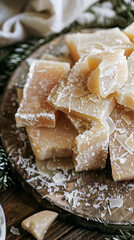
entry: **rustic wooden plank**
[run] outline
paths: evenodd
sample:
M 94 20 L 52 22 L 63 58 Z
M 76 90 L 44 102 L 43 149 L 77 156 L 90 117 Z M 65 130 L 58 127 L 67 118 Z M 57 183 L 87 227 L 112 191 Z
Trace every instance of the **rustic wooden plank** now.
M 27 239 L 31 240 L 34 239 L 33 237 L 21 228 L 21 224 L 22 220 L 35 213 L 42 210 L 41 206 L 39 205 L 31 195 L 23 191 L 23 190 L 20 185 L 18 189 L 15 185 L 12 189 L 8 189 L 8 190 L 2 193 L 4 194 L 0 196 L 0 201 L 2 198 L 2 203 L 5 214 L 7 221 L 7 240 L 11 240 L 15 239 L 18 240 L 23 239 Z M 58 239 L 67 233 L 75 227 L 71 225 L 70 225 L 58 218 L 52 225 L 48 231 L 44 239 L 46 240 L 49 239 L 49 240 Z M 16 236 L 11 233 L 10 232 L 11 226 L 18 228 L 20 232 L 20 236 Z
M 30 215 L 36 211 L 40 208 L 41 210 L 40 206 L 30 194 L 24 192 L 24 191 L 21 187 L 17 188 L 15 187 L 13 191 L 8 191 L 8 190 L 4 193 L 7 193 L 8 197 L 7 199 L 6 194 L 3 195 L 6 197 L 3 197 L 2 202 L 2 206 L 4 210 L 6 218 L 7 229 L 8 229 L 14 224 L 22 221 L 25 217 Z
M 19 229 L 20 235 L 19 236 L 15 235 L 9 231 L 11 230 L 9 228 L 7 232 L 7 236 L 6 240 L 12 240 L 17 239 L 15 240 L 20 240 L 24 237 L 26 240 L 28 236 L 29 237 L 30 237 L 31 240 L 33 237 L 25 231 L 21 229 L 20 224 L 19 226 L 17 225 L 12 225 L 15 227 Z
M 76 240 L 74 239 L 80 240 L 87 239 L 87 238 L 91 233 L 91 231 L 84 228 L 75 228 L 74 231 L 72 231 L 61 239 L 66 240 Z M 95 231 L 92 235 L 94 235 L 92 236 L 96 235 L 96 233 Z
M 71 225 L 70 225 L 65 222 L 64 222 L 59 219 L 57 219 L 51 226 L 48 230 L 47 234 L 44 236 L 44 240 L 48 240 L 59 239 L 66 234 L 71 230 L 75 227 Z M 27 239 L 28 236 L 28 239 L 33 239 L 33 237 L 28 233 L 21 228 L 21 222 L 16 223 L 18 224 L 13 224 L 14 227 L 18 228 L 20 232 L 20 236 L 15 236 L 14 236 L 11 232 L 10 234 L 10 228 L 8 228 L 7 235 L 7 240 L 12 240 L 16 237 L 15 239 L 18 240 L 23 239 Z
M 44 238 L 44 240 L 53 240 L 53 239 L 57 240 L 59 239 L 69 232 L 69 231 L 74 229 L 74 226 L 60 220 L 56 221 L 55 221 L 51 226 Z
M 13 186 L 9 188 L 5 191 L 1 191 L 0 194 L 0 203 L 3 204 L 7 201 L 12 197 L 13 197 L 15 193 L 16 195 L 18 190 L 19 192 L 19 188 L 17 186 Z M 16 190 L 17 188 L 17 192 Z
M 5 212 L 5 213 L 7 220 L 7 240 L 22 240 L 26 239 L 29 240 L 33 240 L 34 238 L 29 234 L 21 228 L 21 222 L 22 220 L 38 211 L 41 211 L 42 209 L 40 206 L 31 195 L 25 192 L 19 184 L 19 187 L 15 186 L 9 189 L 8 189 L 0 195 L 0 201 L 3 205 Z M 102 240 L 107 236 L 96 232 L 97 231 L 93 232 L 85 228 L 75 227 L 71 224 L 66 223 L 68 222 L 63 222 L 59 217 L 51 226 L 47 233 L 44 237 L 44 240 L 53 240 L 53 239 L 57 240 L 62 238 L 64 240 L 69 240 L 76 239 L 80 240 L 84 239 L 95 240 L 95 239 Z M 12 225 L 20 230 L 20 236 L 16 236 L 9 232 Z M 14 213 L 14 209 L 16 210 Z M 17 209 L 16 207 L 17 204 Z
M 112 235 L 104 234 L 103 234 L 94 230 L 95 231 L 92 231 L 88 229 L 84 228 L 77 227 L 71 231 L 65 236 L 61 239 L 64 240 L 86 240 L 84 239 L 89 240 L 103 240 L 107 237 L 109 237 Z

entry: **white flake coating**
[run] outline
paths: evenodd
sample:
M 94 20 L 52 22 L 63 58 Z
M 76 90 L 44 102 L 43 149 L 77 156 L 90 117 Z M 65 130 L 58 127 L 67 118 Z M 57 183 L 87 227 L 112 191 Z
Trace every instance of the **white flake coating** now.
M 115 105 L 115 100 L 113 96 L 109 96 L 108 98 L 104 99 L 100 97 L 98 97 L 90 92 L 89 91 L 87 87 L 87 79 L 92 69 L 91 66 L 88 61 L 90 55 L 85 56 L 87 57 L 82 57 L 74 66 L 67 75 L 64 76 L 60 81 L 52 90 L 48 97 L 48 102 L 57 109 L 75 115 L 84 119 L 87 120 L 103 121 L 111 112 L 113 109 Z
M 16 123 L 18 127 L 26 126 L 37 127 L 55 127 L 57 115 L 59 113 L 46 102 L 48 96 L 51 90 L 57 83 L 61 76 L 63 76 L 70 68 L 70 67 L 69 63 L 64 63 L 51 61 L 41 60 L 33 60 L 31 64 L 30 69 L 28 76 L 27 81 L 24 87 L 23 93 L 23 97 L 18 110 L 15 116 L 16 118 Z
M 74 155 L 73 155 L 75 170 L 77 172 L 89 170 L 101 169 L 105 167 L 106 163 L 107 156 L 108 152 L 109 134 L 109 127 L 107 123 L 108 122 L 103 122 L 103 124 L 98 124 L 94 126 L 88 131 L 88 130 L 81 134 L 76 137 L 75 142 L 76 145 L 74 149 Z
M 123 106 L 119 105 L 117 105 L 114 109 L 110 116 L 112 120 L 113 120 L 116 127 L 114 131 L 110 136 L 110 141 L 109 146 L 111 163 L 112 169 L 112 173 L 114 180 L 118 181 L 125 180 L 129 180 L 134 178 L 134 137 L 133 139 L 134 131 L 134 112 L 130 109 L 126 111 L 126 110 Z

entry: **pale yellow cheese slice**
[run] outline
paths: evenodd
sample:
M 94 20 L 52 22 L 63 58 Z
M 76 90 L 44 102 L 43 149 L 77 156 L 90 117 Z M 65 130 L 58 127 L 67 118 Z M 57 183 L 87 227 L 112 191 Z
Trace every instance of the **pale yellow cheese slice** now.
M 125 28 L 123 32 L 125 33 L 130 40 L 131 41 L 134 43 L 134 23 L 131 24 L 127 27 Z
M 54 158 L 46 160 L 41 160 L 35 159 L 36 161 L 36 166 L 39 172 L 43 173 L 46 177 L 51 178 L 52 178 L 53 174 L 55 170 L 61 170 L 65 172 L 67 172 L 72 169 L 74 168 L 72 157 L 56 158 L 54 156 Z M 17 92 L 18 98 L 19 103 L 20 103 L 23 95 L 23 89 L 17 88 Z M 88 123 L 89 125 L 89 122 Z
M 92 33 L 78 33 L 70 34 L 66 36 L 66 41 L 70 51 L 70 53 L 75 62 L 77 62 L 80 57 L 84 54 L 88 52 L 92 52 L 93 49 L 100 51 L 98 52 L 114 49 L 124 49 L 126 57 L 128 57 L 134 49 L 134 46 L 127 36 L 118 28 L 111 28 L 113 29 L 99 30 L 98 30 Z
M 43 212 L 39 212 L 31 216 L 24 220 L 21 224 L 22 228 L 27 231 L 31 234 L 38 240 L 43 240 L 43 238 L 46 233 L 48 229 L 55 220 L 57 218 L 58 214 L 58 213 L 51 211 L 41 211 Z
M 112 119 L 115 125 L 114 131 L 113 132 L 110 136 L 109 148 L 110 152 L 110 156 L 112 171 L 113 179 L 116 181 L 129 180 L 134 179 L 134 111 L 126 109 L 122 106 L 121 105 L 117 105 L 114 109 L 110 116 Z
M 124 50 L 112 50 L 110 51 L 104 52 L 97 55 L 91 56 L 91 58 L 95 60 L 93 61 L 98 61 L 98 63 L 100 59 L 100 64 L 97 66 L 95 70 L 91 72 L 90 76 L 89 76 L 87 85 L 89 90 L 95 94 L 100 96 L 104 98 L 118 90 L 127 80 L 128 75 L 127 62 L 126 58 L 124 55 Z
M 19 127 L 25 126 L 38 127 L 55 127 L 56 121 L 56 119 L 58 112 L 49 105 L 46 101 L 49 94 L 51 90 L 57 83 L 61 76 L 62 76 L 68 71 L 70 67 L 69 63 L 56 62 L 52 61 L 40 60 L 34 60 L 31 65 L 27 81 L 24 87 L 23 96 L 23 98 L 15 116 L 16 118 L 16 125 Z
M 75 142 L 76 145 L 74 149 L 74 153 L 73 155 L 75 171 L 78 172 L 90 170 L 93 170 L 105 168 L 106 164 L 106 161 L 108 153 L 109 133 L 109 127 L 106 121 L 102 123 L 104 124 L 98 124 L 92 127 L 91 129 L 84 132 L 76 137 Z
M 127 61 L 128 63 L 128 79 L 126 83 L 119 89 L 117 91 L 115 94 L 115 97 L 118 103 L 127 107 L 133 110 L 134 110 L 134 51 L 129 57 Z
M 56 123 L 56 127 L 54 128 L 35 128 L 26 127 L 27 131 L 30 141 L 33 151 L 37 160 L 43 160 L 55 157 L 68 157 L 72 155 L 72 149 L 74 146 L 74 142 L 75 138 L 78 134 L 76 130 L 75 130 L 70 122 L 67 118 L 64 113 L 60 112 Z
M 73 67 L 68 74 L 63 77 L 60 81 L 52 90 L 48 97 L 48 102 L 57 109 L 58 109 L 65 112 L 66 113 L 70 113 L 86 120 L 90 120 L 101 121 L 105 119 L 110 113 L 114 107 L 115 105 L 115 100 L 113 96 L 109 96 L 108 98 L 104 99 L 100 97 L 98 97 L 90 92 L 89 91 L 87 87 L 87 80 L 91 71 L 95 69 L 96 67 L 96 62 L 91 59 L 89 53 L 89 55 L 82 57 Z

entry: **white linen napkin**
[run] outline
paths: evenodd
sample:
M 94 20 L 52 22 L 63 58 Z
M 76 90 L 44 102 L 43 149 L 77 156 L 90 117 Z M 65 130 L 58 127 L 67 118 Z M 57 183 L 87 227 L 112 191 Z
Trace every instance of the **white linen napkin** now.
M 93 20 L 93 15 L 89 13 L 85 14 L 84 12 L 87 8 L 99 0 L 30 0 L 1 0 L 0 3 L 0 47 L 8 45 L 25 39 L 32 36 L 40 37 L 52 33 L 59 32 L 70 24 L 79 17 L 80 21 L 88 18 L 88 22 Z M 84 14 L 84 18 L 83 19 L 82 14 Z

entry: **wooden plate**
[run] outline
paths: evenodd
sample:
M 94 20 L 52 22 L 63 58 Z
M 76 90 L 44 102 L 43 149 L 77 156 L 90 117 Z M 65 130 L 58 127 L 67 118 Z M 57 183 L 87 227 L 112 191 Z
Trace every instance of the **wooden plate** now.
M 9 159 L 12 165 L 12 168 L 17 177 L 21 182 L 24 188 L 32 192 L 35 198 L 44 206 L 50 209 L 56 207 L 56 210 L 60 212 L 62 216 L 78 222 L 86 226 L 93 227 L 106 231 L 111 231 L 112 226 L 114 231 L 119 228 L 130 229 L 134 228 L 134 185 L 134 181 L 128 182 L 114 182 L 111 175 L 111 170 L 108 163 L 106 170 L 95 172 L 89 172 L 77 174 L 72 171 L 69 172 L 64 183 L 60 184 L 53 183 L 40 174 L 38 172 L 35 167 L 35 161 L 27 135 L 24 128 L 18 129 L 16 128 L 14 116 L 18 106 L 16 94 L 16 83 L 21 84 L 25 80 L 28 70 L 28 65 L 25 60 L 13 74 L 11 79 L 10 79 L 4 94 L 2 102 L 1 120 L 2 136 L 2 140 L 6 150 L 9 155 Z M 47 53 L 59 56 L 69 57 L 66 45 L 63 37 L 60 37 L 49 43 L 44 45 L 33 53 L 30 57 L 35 58 L 41 58 L 44 53 Z M 110 208 L 110 199 L 122 199 L 122 207 Z M 33 168 L 35 172 L 31 172 Z

